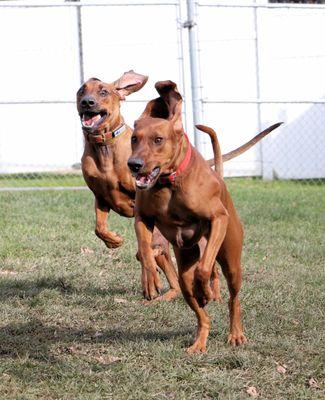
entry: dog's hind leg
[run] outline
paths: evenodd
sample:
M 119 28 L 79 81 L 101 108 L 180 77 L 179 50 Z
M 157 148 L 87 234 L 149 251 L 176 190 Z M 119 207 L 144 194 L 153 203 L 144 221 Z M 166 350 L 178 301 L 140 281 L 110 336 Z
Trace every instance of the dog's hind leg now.
M 243 333 L 243 329 L 241 321 L 241 310 L 239 298 L 239 294 L 241 283 L 241 268 L 240 264 L 234 262 L 229 260 L 227 256 L 225 258 L 221 257 L 218 257 L 218 261 L 226 278 L 230 295 L 229 303 L 230 331 L 228 337 L 228 343 L 234 346 L 243 344 L 247 342 L 247 340 Z
M 198 321 L 196 338 L 194 342 L 186 351 L 190 354 L 202 352 L 206 352 L 206 344 L 210 329 L 210 319 L 205 309 L 199 305 L 194 292 L 194 276 L 197 265 L 200 258 L 200 250 L 198 245 L 197 245 L 190 249 L 181 249 L 174 247 L 174 250 L 177 261 L 179 274 L 179 282 L 184 298 L 188 304 L 195 313 Z
M 243 239 L 243 231 L 239 220 L 233 209 L 232 217 L 229 222 L 227 232 L 223 243 L 217 255 L 217 260 L 221 266 L 224 275 L 227 281 L 230 296 L 229 303 L 230 331 L 228 337 L 228 343 L 234 346 L 243 344 L 248 341 L 244 335 L 241 320 L 241 310 L 239 298 L 239 293 L 241 286 L 242 277 L 241 258 Z

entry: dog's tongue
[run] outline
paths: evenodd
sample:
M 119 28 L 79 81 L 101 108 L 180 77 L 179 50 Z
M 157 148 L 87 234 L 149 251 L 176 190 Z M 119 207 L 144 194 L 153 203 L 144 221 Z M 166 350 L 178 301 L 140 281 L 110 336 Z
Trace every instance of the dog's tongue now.
M 142 175 L 144 176 L 140 176 L 138 179 L 139 182 L 143 184 L 148 183 L 146 182 L 150 179 L 149 178 L 147 175 Z
M 84 115 L 82 121 L 85 126 L 91 126 L 95 124 L 101 117 L 100 114 L 95 115 L 94 117 L 88 118 Z
M 160 170 L 160 168 L 156 167 L 155 169 L 150 172 L 152 173 L 142 174 L 141 173 L 136 176 L 136 184 L 141 187 L 144 187 L 152 183 L 153 181 L 157 176 Z

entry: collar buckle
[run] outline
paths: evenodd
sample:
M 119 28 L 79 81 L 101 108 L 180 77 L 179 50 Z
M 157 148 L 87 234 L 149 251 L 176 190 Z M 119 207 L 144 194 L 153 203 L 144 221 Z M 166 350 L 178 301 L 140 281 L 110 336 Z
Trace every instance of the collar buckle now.
M 127 131 L 125 123 L 124 125 L 123 123 L 120 127 L 115 130 L 111 132 L 107 132 L 106 127 L 102 132 L 95 134 L 93 134 L 89 132 L 85 133 L 86 140 L 90 143 L 92 143 L 102 145 L 106 145 L 113 139 Z

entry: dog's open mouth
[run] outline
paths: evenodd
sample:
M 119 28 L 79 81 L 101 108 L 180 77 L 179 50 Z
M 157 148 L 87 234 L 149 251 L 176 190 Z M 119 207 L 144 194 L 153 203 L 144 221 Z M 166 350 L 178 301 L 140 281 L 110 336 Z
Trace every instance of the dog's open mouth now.
M 81 119 L 82 126 L 87 129 L 91 129 L 92 130 L 99 126 L 106 118 L 107 117 L 107 113 L 106 111 L 102 111 L 97 113 L 93 112 L 85 112 L 80 115 Z
M 135 176 L 136 182 L 136 186 L 140 189 L 148 189 L 154 185 L 158 177 L 160 171 L 160 167 L 156 167 L 149 173 L 143 174 L 145 173 L 137 173 Z

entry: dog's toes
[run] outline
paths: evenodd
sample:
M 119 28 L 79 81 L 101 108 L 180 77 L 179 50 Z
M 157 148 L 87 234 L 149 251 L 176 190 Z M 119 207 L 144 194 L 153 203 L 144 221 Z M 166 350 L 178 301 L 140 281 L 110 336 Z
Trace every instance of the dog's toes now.
M 230 334 L 228 335 L 228 339 L 227 343 L 234 347 L 237 346 L 243 345 L 243 344 L 247 343 L 247 339 L 243 333 L 238 333 L 240 334 Z
M 146 299 L 152 301 L 158 296 L 161 296 L 162 293 L 161 288 L 155 285 L 149 285 L 147 293 L 148 293 L 148 297 L 147 295 Z
M 219 303 L 223 303 L 223 301 L 221 295 L 214 295 L 213 298 L 213 300 Z
M 120 247 L 123 243 L 123 240 L 120 240 L 122 241 L 118 243 L 116 242 L 109 242 L 105 241 L 105 243 L 106 247 L 112 249 Z
M 163 295 L 159 297 L 160 300 L 158 301 L 170 301 L 180 296 L 181 292 L 180 290 L 176 289 L 170 289 Z
M 219 286 L 218 288 L 212 286 L 211 288 L 212 292 L 212 300 L 216 301 L 220 303 L 222 303 L 222 299 L 220 290 Z
M 186 349 L 187 354 L 193 355 L 191 354 L 205 353 L 206 351 L 206 343 L 201 343 L 200 341 L 196 341 L 194 344 Z
M 180 290 L 174 289 L 169 289 L 167 292 L 162 295 L 163 294 L 161 294 L 150 302 L 152 304 L 159 302 L 170 301 L 176 298 L 181 294 Z
M 123 243 L 123 238 L 119 236 L 119 235 L 114 232 L 111 232 L 112 234 L 111 238 L 105 242 L 106 246 L 110 248 L 115 248 L 120 247 Z
M 103 232 L 101 232 L 96 229 L 95 232 L 96 236 L 100 238 L 105 244 L 108 248 L 116 248 L 120 247 L 123 243 L 123 238 L 118 235 L 117 233 L 109 231 Z

